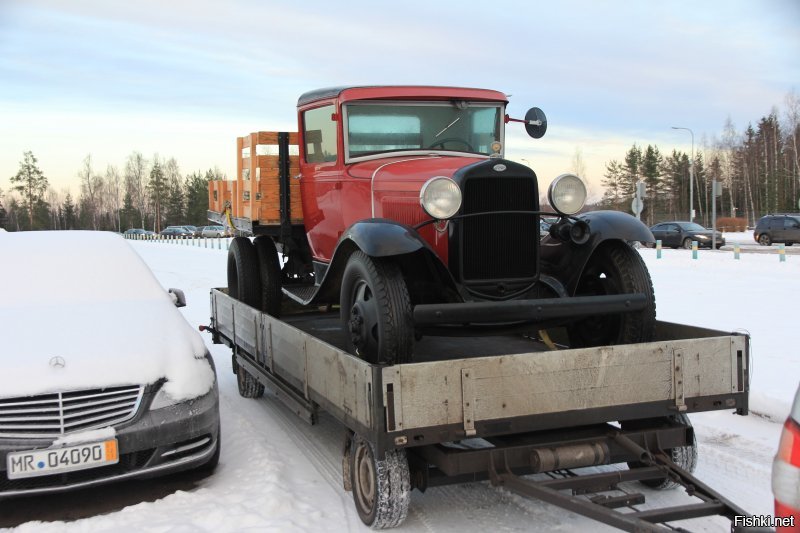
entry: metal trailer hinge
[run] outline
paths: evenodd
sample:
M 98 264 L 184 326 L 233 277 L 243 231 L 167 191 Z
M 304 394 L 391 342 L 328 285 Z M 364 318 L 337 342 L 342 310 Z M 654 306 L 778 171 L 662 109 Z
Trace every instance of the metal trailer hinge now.
M 673 383 L 675 394 L 675 405 L 678 411 L 682 412 L 687 410 L 684 393 L 684 356 L 683 351 L 679 349 L 675 349 L 673 352 Z
M 476 434 L 474 417 L 475 409 L 474 373 L 472 369 L 461 369 L 462 385 L 462 398 L 463 420 L 464 428 L 466 436 L 473 436 Z

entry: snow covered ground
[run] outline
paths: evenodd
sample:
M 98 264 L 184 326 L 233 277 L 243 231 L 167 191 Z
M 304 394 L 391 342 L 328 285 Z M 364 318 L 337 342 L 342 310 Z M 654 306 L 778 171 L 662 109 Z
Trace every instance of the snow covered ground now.
M 222 457 L 217 471 L 192 490 L 180 490 L 154 502 L 140 503 L 105 515 L 69 522 L 26 522 L 15 529 L 20 532 L 141 530 L 162 532 L 216 531 L 366 531 L 356 514 L 350 493 L 342 491 L 340 453 L 342 429 L 334 419 L 323 415 L 319 425 L 307 426 L 274 398 L 240 399 L 231 369 L 230 349 L 210 344 L 208 334 L 204 336 L 218 365 L 223 439 Z M 800 378 L 800 357 L 793 343 L 797 296 L 800 292 L 800 257 L 790 256 L 781 264 L 776 255 L 743 254 L 738 262 L 729 251 L 701 251 L 696 261 L 687 250 L 664 250 L 660 260 L 653 249 L 641 249 L 655 285 L 659 319 L 729 330 L 748 330 L 753 336 L 752 417 L 739 417 L 725 411 L 692 415 L 701 448 L 697 475 L 753 514 L 771 514 L 770 468 L 783 422 Z M 526 500 L 484 482 L 430 489 L 424 494 L 414 491 L 409 516 L 401 530 L 412 532 L 611 530 L 606 527 L 541 502 Z M 226 285 L 226 250 L 138 241 L 132 244 L 148 264 L 164 287 L 179 287 L 186 292 L 188 306 L 182 310 L 192 325 L 209 323 L 208 289 Z M 651 504 L 684 502 L 682 491 L 653 492 L 634 485 L 635 490 L 644 492 Z M 728 531 L 728 521 L 706 520 L 692 523 L 691 529 L 701 531 Z

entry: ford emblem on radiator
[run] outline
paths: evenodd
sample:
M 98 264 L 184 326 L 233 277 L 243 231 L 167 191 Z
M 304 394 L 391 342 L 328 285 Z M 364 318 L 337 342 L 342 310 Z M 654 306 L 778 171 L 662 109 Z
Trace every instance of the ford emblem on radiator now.
M 52 368 L 64 368 L 66 363 L 65 359 L 64 358 L 59 356 L 55 356 L 50 359 L 49 364 Z
M 493 169 L 498 172 L 502 172 L 506 170 L 507 168 L 505 164 L 500 163 L 493 166 Z

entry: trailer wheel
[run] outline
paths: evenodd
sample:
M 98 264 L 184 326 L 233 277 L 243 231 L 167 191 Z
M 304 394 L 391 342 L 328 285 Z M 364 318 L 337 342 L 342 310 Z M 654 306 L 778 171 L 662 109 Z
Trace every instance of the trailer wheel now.
M 259 307 L 261 299 L 261 291 L 260 286 L 257 254 L 251 241 L 245 237 L 234 237 L 231 242 L 228 254 L 227 269 L 228 292 L 231 297 L 241 301 L 253 307 Z
M 245 398 L 259 398 L 263 396 L 264 392 L 264 385 L 262 384 L 241 365 L 237 365 L 236 370 L 238 390 L 240 395 Z
M 410 473 L 405 450 L 396 450 L 387 452 L 384 459 L 376 461 L 374 445 L 357 435 L 354 435 L 350 451 L 351 457 L 350 473 L 355 507 L 363 523 L 375 529 L 385 529 L 399 526 L 406 518 L 410 501 Z
M 261 296 L 260 301 L 260 309 L 264 312 L 276 318 L 280 318 L 282 296 L 281 285 L 281 273 L 279 262 L 278 253 L 274 241 L 269 236 L 259 236 L 254 241 L 254 247 L 257 255 L 260 277 Z
M 639 253 L 628 245 L 618 242 L 608 242 L 599 246 L 592 255 L 582 273 L 576 291 L 576 296 L 599 295 L 613 295 L 631 293 L 644 293 L 648 303 L 643 310 L 637 312 L 592 316 L 575 322 L 567 327 L 571 348 L 624 344 L 652 341 L 654 335 L 656 311 L 655 297 L 649 272 Z
M 698 454 L 696 436 L 693 435 L 692 444 L 664 450 L 671 460 L 680 468 L 690 473 L 694 472 L 697 466 Z M 671 489 L 677 487 L 678 483 L 668 478 L 641 480 L 640 483 L 656 490 L 662 490 Z M 688 416 L 684 413 L 679 413 L 668 418 L 691 428 L 692 424 Z M 633 469 L 645 466 L 642 462 L 628 462 L 629 469 Z
M 349 351 L 369 362 L 393 364 L 410 362 L 412 356 L 414 336 L 411 304 L 406 285 L 398 266 L 389 260 L 372 258 L 357 250 L 349 259 L 343 275 L 340 298 L 341 316 Z

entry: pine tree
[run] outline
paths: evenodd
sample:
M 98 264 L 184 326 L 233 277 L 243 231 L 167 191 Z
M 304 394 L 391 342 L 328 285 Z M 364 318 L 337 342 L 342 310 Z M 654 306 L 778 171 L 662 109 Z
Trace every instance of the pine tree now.
M 153 162 L 153 167 L 150 173 L 150 178 L 147 187 L 154 210 L 154 231 L 158 232 L 161 230 L 161 226 L 164 213 L 164 206 L 167 194 L 167 184 L 157 155 Z
M 7 223 L 7 213 L 4 207 L 3 208 L 2 200 L 3 196 L 2 189 L 0 189 L 0 228 L 5 228 Z
M 186 221 L 192 224 L 202 225 L 207 223 L 207 213 L 209 205 L 208 200 L 208 183 L 210 179 L 215 179 L 216 175 L 210 169 L 204 176 L 199 172 L 193 173 L 187 176 L 185 182 L 186 208 Z
M 46 191 L 48 186 L 48 181 L 41 170 L 37 167 L 37 159 L 30 150 L 23 153 L 23 161 L 20 162 L 20 168 L 17 174 L 9 179 L 13 185 L 13 190 L 20 192 L 27 210 L 30 225 L 28 229 L 34 229 L 34 215 L 39 202 L 43 200 Z
M 138 222 L 139 222 L 136 209 L 133 202 L 133 195 L 129 190 L 124 196 L 122 209 L 121 210 L 120 217 L 122 225 L 127 228 L 132 228 Z
M 64 227 L 65 229 L 70 230 L 75 229 L 77 221 L 76 211 L 76 207 L 73 201 L 70 193 L 67 193 L 65 200 L 61 207 L 63 215 Z

